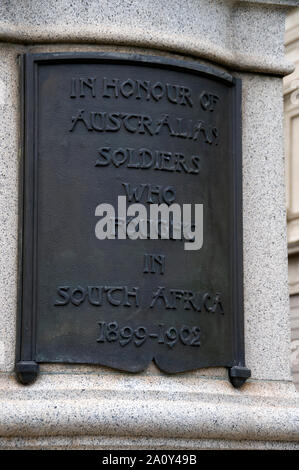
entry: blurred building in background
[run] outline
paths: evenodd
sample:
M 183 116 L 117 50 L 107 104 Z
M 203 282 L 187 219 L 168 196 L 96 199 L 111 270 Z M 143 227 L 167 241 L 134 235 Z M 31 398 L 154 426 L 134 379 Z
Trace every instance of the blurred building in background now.
M 299 390 L 299 8 L 290 13 L 286 22 L 286 57 L 295 64 L 296 70 L 284 79 L 285 133 L 286 176 L 287 190 L 287 213 L 288 235 L 289 277 L 291 318 L 291 358 L 293 377 L 298 390 Z

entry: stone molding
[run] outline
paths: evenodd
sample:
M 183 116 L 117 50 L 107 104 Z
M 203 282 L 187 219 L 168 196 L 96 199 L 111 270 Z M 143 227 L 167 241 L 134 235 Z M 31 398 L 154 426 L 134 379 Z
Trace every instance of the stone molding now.
M 269 1 L 216 0 L 212 2 L 202 0 L 200 6 L 202 15 L 192 13 L 199 5 L 196 0 L 173 0 L 170 12 L 168 2 L 151 1 L 142 3 L 137 0 L 121 3 L 117 0 L 102 1 L 90 0 L 87 6 L 81 2 L 73 2 L 69 5 L 63 0 L 54 1 L 25 2 L 13 0 L 0 6 L 0 40 L 15 43 L 91 43 L 95 44 L 144 47 L 185 54 L 216 62 L 232 69 L 278 75 L 284 75 L 292 72 L 293 67 L 284 57 L 283 41 L 284 27 L 281 17 L 281 7 L 289 8 L 296 5 L 299 0 L 285 1 Z M 255 34 L 258 27 L 261 34 Z
M 161 376 L 126 377 L 116 374 L 103 377 L 97 374 L 44 374 L 33 386 L 24 387 L 16 383 L 11 376 L 4 374 L 0 377 L 0 448 L 9 448 L 9 441 L 27 440 L 42 439 L 46 448 L 58 445 L 61 439 L 65 446 L 68 439 L 73 448 L 73 439 L 87 438 L 90 446 L 94 438 L 97 449 L 102 447 L 101 441 L 110 439 L 110 445 L 123 438 L 129 441 L 127 446 L 134 446 L 134 439 L 139 439 L 156 441 L 155 445 L 174 446 L 189 448 L 199 448 L 216 440 L 221 441 L 224 447 L 235 441 L 247 442 L 246 447 L 250 446 L 251 441 L 262 448 L 273 443 L 273 447 L 277 446 L 299 448 L 299 397 L 294 391 L 293 385 L 288 382 L 277 382 L 249 381 L 241 391 L 235 391 L 227 381 L 220 379 L 174 377 L 170 388 L 169 378 Z M 27 447 L 23 441 L 22 448 Z
M 284 441 L 283 448 L 288 443 L 299 449 L 299 419 L 298 396 L 294 395 L 293 384 L 286 382 L 249 382 L 240 392 L 233 390 L 227 381 L 222 380 L 174 378 L 171 390 L 168 378 L 162 376 L 124 377 L 116 374 L 103 377 L 96 374 L 60 374 L 59 382 L 56 374 L 42 374 L 42 380 L 38 380 L 35 385 L 25 388 L 13 382 L 12 378 L 3 374 L 0 380 L 1 411 L 0 416 L 0 448 L 7 447 L 10 438 L 46 439 L 50 448 L 52 438 L 76 438 L 88 436 L 89 445 L 93 436 L 102 439 L 124 437 L 133 445 L 136 438 L 164 440 L 164 444 L 172 446 L 174 441 L 191 448 L 203 445 L 200 441 L 187 444 L 189 440 L 258 441 L 263 448 L 263 441 L 277 443 Z

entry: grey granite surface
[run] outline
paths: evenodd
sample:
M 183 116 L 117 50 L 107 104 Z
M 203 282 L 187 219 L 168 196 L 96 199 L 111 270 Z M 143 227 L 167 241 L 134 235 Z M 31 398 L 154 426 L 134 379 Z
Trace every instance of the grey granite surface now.
M 0 448 L 236 448 L 298 448 L 299 436 L 298 396 L 290 380 L 289 357 L 289 336 L 284 171 L 282 129 L 282 92 L 280 76 L 293 68 L 284 60 L 283 39 L 285 9 L 280 5 L 294 2 L 242 2 L 216 0 L 152 1 L 45 1 L 33 2 L 10 0 L 0 4 L 0 175 Z M 13 374 L 15 341 L 17 278 L 18 216 L 18 171 L 21 152 L 18 54 L 24 52 L 106 50 L 156 54 L 208 63 L 243 78 L 243 161 L 245 340 L 247 364 L 252 369 L 252 378 L 241 390 L 234 390 L 228 381 L 226 369 L 212 368 L 175 376 L 166 376 L 152 365 L 142 374 L 132 375 L 92 366 L 43 365 L 37 382 L 27 388 L 18 384 Z

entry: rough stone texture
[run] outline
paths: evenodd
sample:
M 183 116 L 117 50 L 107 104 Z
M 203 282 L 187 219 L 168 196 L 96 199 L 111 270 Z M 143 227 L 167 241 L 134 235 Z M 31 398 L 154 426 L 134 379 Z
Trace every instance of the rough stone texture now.
M 0 448 L 10 448 L 15 441 L 18 447 L 47 447 L 110 448 L 148 447 L 159 448 L 212 448 L 218 445 L 222 448 L 235 448 L 235 440 L 241 448 L 299 448 L 299 413 L 298 402 L 289 383 L 250 381 L 242 391 L 235 390 L 227 381 L 194 378 L 191 374 L 181 374 L 175 377 L 163 376 L 150 377 L 142 374 L 135 376 L 115 372 L 108 375 L 63 373 L 59 375 L 46 373 L 41 375 L 33 387 L 24 387 L 17 383 L 8 374 L 0 377 Z
M 17 54 L 21 51 L 22 47 L 0 44 L 0 111 L 1 115 L 0 136 L 0 247 L 1 254 L 0 269 L 0 370 L 12 370 L 14 366 L 15 336 L 16 308 L 17 282 L 17 259 L 18 237 L 18 189 L 20 117 L 19 108 L 19 88 Z
M 51 0 L 40 0 L 36 2 L 29 2 L 22 0 L 7 0 L 0 3 L 0 39 L 13 42 L 85 42 L 105 44 L 130 45 L 173 51 L 192 55 L 215 61 L 236 69 L 283 74 L 292 71 L 291 67 L 284 58 L 282 37 L 284 33 L 283 13 L 281 6 L 294 5 L 297 1 L 249 2 L 230 0 L 174 0 L 170 1 L 150 0 L 141 1 L 137 0 L 91 0 L 87 1 Z
M 289 344 L 290 336 L 287 269 L 286 218 L 283 143 L 283 127 L 282 118 L 283 108 L 281 79 L 276 78 L 252 75 L 240 75 L 243 80 L 243 182 L 244 268 L 244 287 L 246 354 L 248 367 L 252 369 L 253 378 L 274 379 L 290 379 L 289 361 L 290 353 Z
M 298 450 L 298 444 L 282 441 L 273 442 L 265 441 L 256 441 L 208 439 L 190 439 L 129 437 L 118 436 L 96 437 L 88 435 L 89 436 L 71 437 L 54 437 L 50 436 L 45 438 L 28 438 L 22 437 L 2 438 L 0 444 L 0 450 L 48 450 L 46 449 L 55 450 L 123 450 L 134 449 L 146 450 L 214 450 Z
M 273 3 L 281 5 L 273 8 L 268 0 L 247 2 L 196 0 L 166 2 L 147 1 L 109 1 L 87 1 L 26 2 L 17 0 L 0 2 L 0 38 L 20 45 L 2 44 L 0 48 L 0 156 L 0 249 L 0 434 L 0 448 L 137 448 L 170 449 L 223 448 L 288 449 L 298 448 L 299 436 L 298 398 L 290 381 L 287 270 L 282 134 L 282 92 L 280 79 L 263 75 L 239 73 L 243 83 L 243 157 L 245 336 L 247 364 L 252 370 L 252 379 L 240 390 L 235 390 L 228 382 L 226 369 L 213 368 L 167 377 L 152 365 L 144 373 L 136 375 L 120 373 L 102 367 L 66 365 L 43 365 L 37 382 L 28 388 L 18 384 L 13 376 L 16 306 L 17 249 L 17 194 L 20 117 L 18 95 L 17 54 L 26 50 L 34 52 L 84 50 L 107 50 L 170 55 L 169 51 L 190 54 L 180 58 L 200 57 L 200 62 L 218 62 L 217 68 L 229 68 L 283 74 L 289 69 L 283 58 L 282 38 L 284 6 L 295 2 L 279 0 Z M 75 43 L 71 44 L 33 44 L 37 41 Z M 200 5 L 200 13 L 195 14 Z
M 284 57 L 284 34 L 285 30 L 283 22 L 281 22 L 281 13 L 280 9 L 273 9 L 269 15 L 269 5 L 258 5 L 254 10 L 248 2 L 243 5 L 238 3 L 232 10 L 232 17 L 234 20 L 232 23 L 232 42 L 235 56 L 241 61 L 244 54 L 253 55 L 253 61 L 262 64 L 265 59 L 274 63 L 273 58 Z

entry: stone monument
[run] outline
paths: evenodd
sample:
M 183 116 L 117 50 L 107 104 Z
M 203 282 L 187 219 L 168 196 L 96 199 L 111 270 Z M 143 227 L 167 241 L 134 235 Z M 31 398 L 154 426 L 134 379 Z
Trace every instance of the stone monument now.
M 282 78 L 294 69 L 284 58 L 284 21 L 286 13 L 299 4 L 297 0 L 237 0 L 137 1 L 61 1 L 33 2 L 11 1 L 0 4 L 1 193 L 0 386 L 0 447 L 11 449 L 296 449 L 299 441 L 299 400 L 291 378 L 284 167 Z M 128 202 L 163 203 L 166 208 L 177 202 L 187 204 L 195 201 L 203 204 L 203 240 L 198 241 L 197 251 L 183 251 L 181 240 L 124 240 L 103 240 L 95 216 L 103 215 L 93 194 L 99 194 L 98 203 L 111 203 L 118 194 L 126 195 Z

